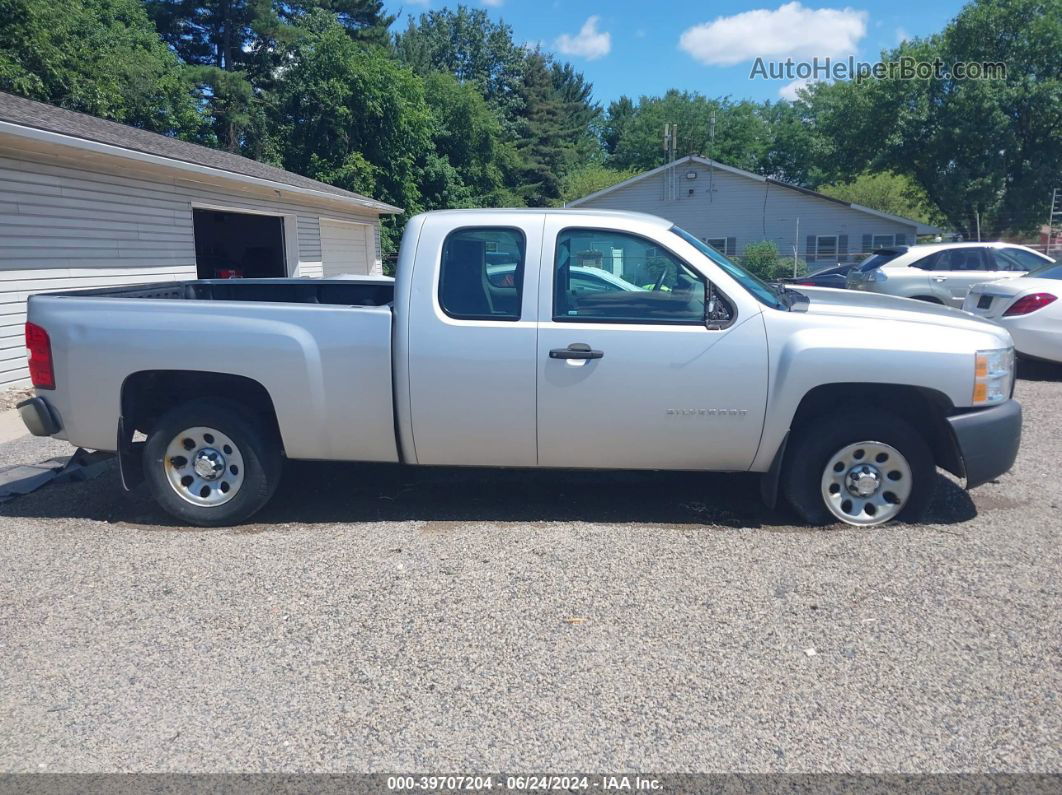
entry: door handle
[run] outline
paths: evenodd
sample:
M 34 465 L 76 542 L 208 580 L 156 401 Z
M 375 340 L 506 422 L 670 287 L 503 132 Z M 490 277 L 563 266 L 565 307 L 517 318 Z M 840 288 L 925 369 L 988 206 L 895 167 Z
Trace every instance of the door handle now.
M 942 283 L 947 281 L 947 277 L 935 277 L 934 276 L 933 281 L 937 283 Z
M 561 348 L 551 349 L 548 356 L 553 359 L 601 359 L 604 355 L 603 351 L 594 350 L 588 345 L 584 343 L 574 343 L 565 348 Z

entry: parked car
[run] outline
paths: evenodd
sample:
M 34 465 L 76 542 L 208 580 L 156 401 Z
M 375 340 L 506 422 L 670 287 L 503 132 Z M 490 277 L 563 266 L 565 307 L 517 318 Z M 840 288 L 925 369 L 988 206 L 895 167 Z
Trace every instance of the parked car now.
M 1025 277 L 974 285 L 964 303 L 964 310 L 997 322 L 1009 331 L 1014 341 L 1016 351 L 1024 356 L 1062 363 L 1062 299 L 1062 265 L 1055 264 L 1030 272 Z
M 1051 263 L 1051 259 L 1027 247 L 998 243 L 943 243 L 881 249 L 877 254 L 887 258 L 883 263 L 876 263 L 870 260 L 848 273 L 847 288 L 916 299 L 960 308 L 972 285 L 992 279 L 1012 278 Z
M 898 246 L 873 252 L 864 259 L 858 263 L 841 263 L 821 269 L 809 275 L 781 279 L 783 283 L 795 286 L 814 287 L 826 287 L 838 289 L 843 289 L 847 287 L 847 274 L 854 269 L 872 270 L 879 267 L 907 250 L 907 246 Z
M 1020 443 L 1021 407 L 1012 399 L 1013 351 L 1008 332 L 987 320 L 886 296 L 769 286 L 669 221 L 634 212 L 559 210 L 448 210 L 413 217 L 405 229 L 395 280 L 252 279 L 195 281 L 34 295 L 28 302 L 27 345 L 36 396 L 19 406 L 29 430 L 91 448 L 117 451 L 123 484 L 129 489 L 145 478 L 158 504 L 185 523 L 213 526 L 244 521 L 267 503 L 278 483 L 284 458 L 433 465 L 729 471 L 760 472 L 764 499 L 772 506 L 780 492 L 807 522 L 875 525 L 895 518 L 916 519 L 931 500 L 938 464 L 974 487 L 1010 469 Z M 596 258 L 640 285 L 656 273 L 653 290 L 596 290 L 573 277 L 573 262 Z M 508 258 L 514 279 L 493 283 L 489 272 Z
M 847 264 L 839 264 L 821 269 L 813 273 L 802 276 L 784 278 L 780 280 L 782 284 L 786 284 L 796 287 L 824 287 L 843 290 L 846 286 L 846 274 L 857 264 L 849 263 Z

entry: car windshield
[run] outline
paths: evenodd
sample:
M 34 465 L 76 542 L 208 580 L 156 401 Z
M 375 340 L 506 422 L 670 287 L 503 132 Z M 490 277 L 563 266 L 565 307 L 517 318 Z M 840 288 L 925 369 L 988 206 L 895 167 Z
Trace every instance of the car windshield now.
M 1062 280 L 1062 264 L 1047 264 L 1042 268 L 1030 272 L 1025 276 L 1032 278 Z
M 881 267 L 907 251 L 906 247 L 905 248 L 885 249 L 877 250 L 857 265 L 856 268 L 859 272 L 867 272 Z
M 671 231 L 694 247 L 725 271 L 729 275 L 737 281 L 751 294 L 762 303 L 776 309 L 787 309 L 787 304 L 779 298 L 779 294 L 766 283 L 737 264 L 733 262 L 713 248 L 677 226 L 672 226 Z

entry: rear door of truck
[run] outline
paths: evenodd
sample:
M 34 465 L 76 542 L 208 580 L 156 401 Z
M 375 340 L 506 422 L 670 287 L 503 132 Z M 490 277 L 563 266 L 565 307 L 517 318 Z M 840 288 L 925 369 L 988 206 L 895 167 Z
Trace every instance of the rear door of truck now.
M 412 309 L 398 320 L 407 323 L 409 416 L 415 462 L 428 465 L 533 466 L 537 465 L 536 437 L 536 348 L 537 286 L 543 215 L 525 212 L 469 214 L 466 224 L 457 228 L 445 223 L 427 223 L 417 241 L 409 304 Z

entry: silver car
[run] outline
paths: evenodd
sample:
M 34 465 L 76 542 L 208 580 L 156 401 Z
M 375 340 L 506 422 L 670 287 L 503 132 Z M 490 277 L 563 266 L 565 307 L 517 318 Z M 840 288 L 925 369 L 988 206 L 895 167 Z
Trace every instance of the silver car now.
M 1051 264 L 1053 260 L 1027 247 L 1002 242 L 985 242 L 931 244 L 880 249 L 849 272 L 846 284 L 847 288 L 921 300 L 960 308 L 973 285 L 995 280 L 1023 276 L 1026 272 Z

